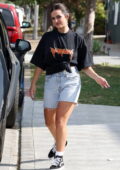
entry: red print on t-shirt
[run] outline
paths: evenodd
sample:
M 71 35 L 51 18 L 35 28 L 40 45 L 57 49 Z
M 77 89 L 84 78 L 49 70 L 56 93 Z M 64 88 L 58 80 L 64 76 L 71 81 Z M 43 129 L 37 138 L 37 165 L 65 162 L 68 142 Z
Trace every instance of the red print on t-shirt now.
M 62 56 L 65 54 L 68 54 L 72 60 L 73 54 L 73 48 L 72 50 L 68 49 L 64 49 L 54 48 L 50 48 L 52 54 L 55 58 L 55 53 L 56 53 Z

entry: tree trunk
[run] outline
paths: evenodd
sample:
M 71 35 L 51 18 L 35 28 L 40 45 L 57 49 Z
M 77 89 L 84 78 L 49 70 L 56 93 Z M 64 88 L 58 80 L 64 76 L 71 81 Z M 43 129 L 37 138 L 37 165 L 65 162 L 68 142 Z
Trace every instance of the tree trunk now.
M 38 18 L 39 8 L 39 4 L 38 6 L 36 1 L 35 1 L 34 14 L 34 27 L 33 34 L 33 38 L 35 41 L 38 37 Z
M 50 15 L 50 10 L 51 4 L 47 5 L 49 6 L 44 7 L 43 21 L 42 26 L 44 32 L 46 32 L 51 25 L 52 25 Z
M 88 48 L 88 49 L 92 55 L 92 51 L 93 37 L 94 27 L 95 15 L 96 1 L 97 0 L 86 0 L 87 7 L 86 11 L 85 24 L 84 34 L 85 38 Z
M 44 10 L 42 20 L 42 31 L 45 32 L 47 31 L 47 9 L 45 7 Z

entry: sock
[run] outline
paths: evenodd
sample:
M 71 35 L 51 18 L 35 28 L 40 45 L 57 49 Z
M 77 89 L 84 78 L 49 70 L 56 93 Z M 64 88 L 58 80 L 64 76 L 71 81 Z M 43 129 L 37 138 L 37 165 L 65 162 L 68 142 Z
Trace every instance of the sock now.
M 64 152 L 62 152 L 56 151 L 56 156 L 63 156 Z

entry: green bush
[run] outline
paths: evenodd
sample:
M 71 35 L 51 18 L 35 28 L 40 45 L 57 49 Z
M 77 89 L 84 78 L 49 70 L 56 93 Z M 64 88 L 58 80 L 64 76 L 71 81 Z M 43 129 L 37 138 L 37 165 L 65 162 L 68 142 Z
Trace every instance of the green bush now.
M 97 35 L 104 35 L 105 33 L 105 19 L 106 17 L 104 3 L 102 2 L 99 1 L 101 0 L 97 0 L 96 9 L 95 23 L 94 28 L 94 34 Z
M 101 52 L 102 42 L 98 40 L 93 40 L 93 53 L 96 53 Z

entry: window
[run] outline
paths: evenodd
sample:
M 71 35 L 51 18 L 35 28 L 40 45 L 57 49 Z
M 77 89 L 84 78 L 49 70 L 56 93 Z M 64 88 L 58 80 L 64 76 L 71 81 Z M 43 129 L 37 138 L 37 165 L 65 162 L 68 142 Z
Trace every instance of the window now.
M 8 34 L 4 25 L 3 22 L 0 21 L 0 30 L 1 34 L 0 32 L 1 36 L 1 37 L 3 45 L 4 46 L 6 47 L 9 43 Z
M 7 33 L 5 26 L 1 17 L 0 18 L 0 37 L 1 41 L 2 45 L 1 43 L 2 50 L 4 57 L 4 58 L 6 62 L 7 68 L 9 68 L 9 73 L 11 76 L 11 65 L 10 54 L 8 49 L 9 47 L 9 43 Z
M 1 8 L 0 7 L 0 12 L 1 12 L 5 22 L 7 26 L 14 26 L 14 22 L 12 14 L 9 10 Z

